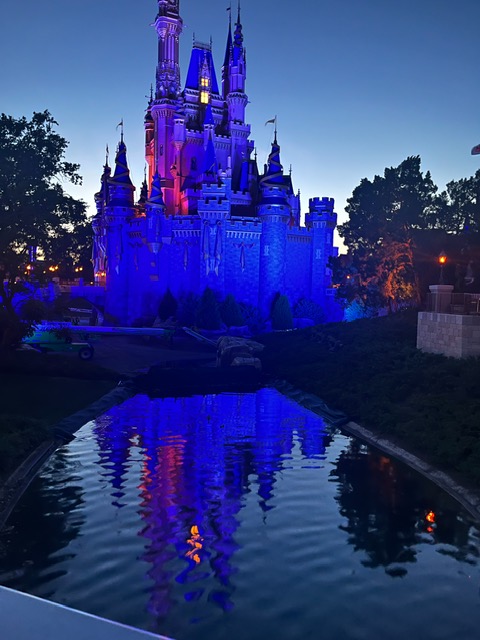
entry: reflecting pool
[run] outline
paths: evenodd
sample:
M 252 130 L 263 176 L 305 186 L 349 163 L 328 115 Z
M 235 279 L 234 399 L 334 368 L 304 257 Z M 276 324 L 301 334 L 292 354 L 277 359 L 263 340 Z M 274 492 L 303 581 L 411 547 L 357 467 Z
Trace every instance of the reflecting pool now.
M 46 465 L 17 506 L 0 538 L 0 583 L 95 614 L 182 640 L 255 640 L 408 638 L 443 639 L 477 637 L 480 620 L 480 532 L 460 506 L 440 489 L 400 463 L 325 425 L 322 419 L 270 388 L 251 394 L 226 394 L 175 399 L 152 399 L 140 394 L 83 427 L 74 441 L 60 449 Z

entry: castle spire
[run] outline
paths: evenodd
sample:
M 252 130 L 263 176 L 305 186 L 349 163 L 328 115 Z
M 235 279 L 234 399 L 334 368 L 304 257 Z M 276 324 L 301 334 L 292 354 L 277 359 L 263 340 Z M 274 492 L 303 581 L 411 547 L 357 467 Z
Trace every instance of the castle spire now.
M 213 132 L 210 130 L 205 152 L 205 158 L 203 171 L 204 177 L 205 182 L 210 182 L 214 179 L 216 179 L 217 173 L 217 161 L 215 149 L 212 137 Z
M 158 37 L 158 61 L 156 77 L 156 91 L 155 93 L 157 100 L 167 99 L 168 100 L 176 100 L 181 92 L 180 79 L 179 50 L 179 37 L 183 29 L 183 22 L 179 14 L 179 0 L 158 0 L 158 13 L 154 25 L 157 31 Z
M 127 160 L 127 150 L 123 138 L 123 131 L 122 133 L 121 140 L 118 146 L 115 161 L 115 168 L 113 176 L 108 181 L 109 188 L 110 206 L 130 207 L 133 206 L 133 193 L 135 189 L 130 177 L 130 172 Z
M 280 160 L 280 147 L 277 141 L 277 132 L 275 128 L 275 137 L 268 159 L 265 172 L 260 181 L 261 186 L 269 186 L 273 184 L 277 185 L 280 184 L 284 184 L 283 167 Z

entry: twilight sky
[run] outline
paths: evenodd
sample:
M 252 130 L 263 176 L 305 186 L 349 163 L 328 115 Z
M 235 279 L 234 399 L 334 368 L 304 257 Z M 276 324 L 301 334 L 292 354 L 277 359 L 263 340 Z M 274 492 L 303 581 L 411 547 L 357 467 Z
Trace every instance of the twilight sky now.
M 294 186 L 302 192 L 302 213 L 308 209 L 308 197 L 334 196 L 340 223 L 345 220 L 344 205 L 361 178 L 383 173 L 385 166 L 395 166 L 409 155 L 421 155 L 423 170 L 429 170 L 441 190 L 449 180 L 470 176 L 480 167 L 480 158 L 470 156 L 471 147 L 480 143 L 480 88 L 478 38 L 480 2 L 474 0 L 242 0 L 242 18 L 247 56 L 247 116 L 257 148 L 260 168 L 266 159 L 273 131 L 264 122 L 278 115 L 278 137 L 285 171 L 292 165 Z M 157 0 L 20 0 L 4 2 L 0 8 L 0 111 L 17 117 L 48 109 L 60 124 L 58 132 L 71 142 L 66 157 L 81 164 L 84 185 L 67 191 L 87 201 L 93 214 L 93 194 L 98 188 L 107 142 L 112 156 L 119 137 L 115 127 L 123 117 L 129 164 L 138 195 L 144 169 L 143 116 L 156 65 L 156 33 L 150 25 L 156 16 Z M 217 76 L 220 80 L 227 30 L 228 0 L 180 0 L 181 12 L 185 25 L 181 41 L 182 83 L 185 76 L 193 35 L 203 42 L 212 37 Z M 232 12 L 236 16 L 236 0 Z

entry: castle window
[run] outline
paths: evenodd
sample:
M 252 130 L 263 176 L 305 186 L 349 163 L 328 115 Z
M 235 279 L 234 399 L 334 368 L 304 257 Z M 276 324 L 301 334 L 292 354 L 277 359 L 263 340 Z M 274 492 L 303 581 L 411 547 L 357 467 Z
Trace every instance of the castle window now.
M 209 81 L 207 77 L 201 77 L 201 87 L 208 87 L 209 85 Z
M 202 104 L 208 104 L 209 100 L 209 92 L 204 90 L 202 90 L 200 94 L 200 100 Z

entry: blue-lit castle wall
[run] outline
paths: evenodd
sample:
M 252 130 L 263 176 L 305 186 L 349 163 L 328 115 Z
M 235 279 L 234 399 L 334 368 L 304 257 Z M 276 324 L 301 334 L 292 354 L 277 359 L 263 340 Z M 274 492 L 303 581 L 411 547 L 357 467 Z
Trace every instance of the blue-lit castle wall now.
M 147 172 L 137 201 L 127 162 L 127 152 L 122 133 L 112 174 L 107 158 L 101 180 L 101 190 L 95 195 L 97 214 L 93 220 L 94 240 L 94 266 L 96 283 L 106 287 L 105 312 L 119 323 L 131 324 L 143 317 L 156 315 L 160 300 L 168 288 L 177 299 L 189 293 L 200 295 L 208 285 L 220 299 L 231 293 L 239 301 L 258 307 L 265 319 L 269 316 L 274 297 L 286 293 L 292 306 L 305 297 L 323 307 L 328 320 L 341 319 L 341 311 L 333 301 L 328 260 L 338 253 L 332 242 L 336 219 L 333 198 L 311 199 L 304 227 L 301 223 L 300 194 L 294 192 L 291 174 L 284 174 L 276 131 L 269 157 L 263 173 L 259 172 L 249 125 L 245 123 L 245 111 L 248 100 L 245 92 L 246 62 L 239 11 L 235 25 L 229 24 L 221 84 L 217 80 L 210 44 L 194 42 L 185 87 L 181 88 L 178 43 L 183 25 L 178 1 L 157 0 L 158 14 L 155 23 L 160 44 L 155 88 L 148 103 L 144 123 Z

